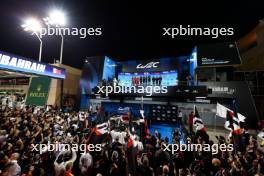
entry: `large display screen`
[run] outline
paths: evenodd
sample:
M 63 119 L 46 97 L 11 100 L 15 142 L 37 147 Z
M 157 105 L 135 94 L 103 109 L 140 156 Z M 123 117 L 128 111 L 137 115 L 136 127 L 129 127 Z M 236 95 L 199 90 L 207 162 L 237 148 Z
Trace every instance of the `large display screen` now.
M 189 54 L 188 56 L 168 57 L 163 57 L 158 59 L 146 60 L 134 60 L 121 62 L 119 63 L 120 67 L 118 69 L 118 73 L 131 73 L 132 75 L 135 73 L 140 74 L 140 73 L 144 74 L 147 73 L 154 74 L 152 73 L 168 74 L 167 71 L 169 71 L 172 75 L 174 78 L 173 74 L 177 74 L 177 80 L 181 81 L 185 81 L 187 76 L 190 75 L 190 60 L 191 56 Z M 176 71 L 177 73 L 170 72 L 171 71 Z M 174 83 L 175 85 L 175 81 L 170 81 Z M 166 77 L 165 74 L 164 77 Z
M 152 86 L 158 85 L 159 86 L 174 86 L 178 85 L 178 75 L 177 71 L 173 70 L 173 71 L 152 72 L 140 73 L 119 73 L 118 76 L 119 84 L 123 86 L 128 86 L 126 87 L 140 85 L 147 86 L 151 85 Z
M 197 47 L 197 56 L 198 66 L 208 66 L 227 65 L 232 65 L 241 64 L 241 60 L 236 44 L 233 42 L 226 42 L 224 43 L 211 44 L 199 45 Z
M 65 69 L 58 67 L 53 66 L 49 64 L 38 62 L 30 59 L 15 55 L 0 51 L 0 69 L 8 70 L 18 72 L 22 72 L 26 73 L 33 74 L 41 75 L 50 77 L 57 78 L 65 79 Z

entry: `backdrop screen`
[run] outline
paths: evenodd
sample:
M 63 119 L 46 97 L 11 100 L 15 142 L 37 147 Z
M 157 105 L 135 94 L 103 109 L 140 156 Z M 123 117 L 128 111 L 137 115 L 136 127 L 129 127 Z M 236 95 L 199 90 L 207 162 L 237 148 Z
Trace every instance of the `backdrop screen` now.
M 125 86 L 140 85 L 153 85 L 170 86 L 174 86 L 178 85 L 178 75 L 177 71 L 173 70 L 173 71 L 152 72 L 142 73 L 119 73 L 118 76 L 119 84 Z

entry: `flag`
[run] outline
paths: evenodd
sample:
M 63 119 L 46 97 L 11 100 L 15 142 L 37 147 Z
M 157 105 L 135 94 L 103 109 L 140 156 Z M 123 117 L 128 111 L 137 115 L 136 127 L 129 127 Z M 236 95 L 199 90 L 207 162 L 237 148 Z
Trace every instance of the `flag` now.
M 193 125 L 195 128 L 196 132 L 199 131 L 205 131 L 204 125 L 202 119 L 201 119 L 197 109 L 195 105 L 194 107 L 195 111 L 195 116 L 193 120 Z
M 240 121 L 238 117 L 237 108 L 236 100 L 235 99 L 232 101 L 233 111 L 234 109 L 233 114 L 233 123 L 234 121 L 233 125 L 234 127 L 233 134 L 239 135 L 240 133 L 241 135 L 240 122 Z
M 240 124 L 238 123 L 240 123 L 238 118 L 235 116 L 235 112 L 231 111 L 228 110 L 226 114 L 227 115 L 226 118 L 225 128 L 229 130 L 234 134 L 238 134 L 237 135 L 241 134 Z
M 100 124 L 96 125 L 96 127 L 94 129 L 95 134 L 98 136 L 108 133 L 108 123 L 107 122 Z
M 235 112 L 226 107 L 218 103 L 217 104 L 217 108 L 216 108 L 217 110 L 216 115 L 220 117 L 225 118 L 227 117 L 227 111 L 233 112 Z M 237 113 L 237 116 L 239 120 L 239 122 L 245 122 L 246 117 L 239 113 Z
M 216 115 L 223 118 L 226 118 L 227 114 L 226 115 L 227 111 L 233 111 L 224 106 L 218 103 L 217 104 L 216 110 L 217 109 Z
M 246 117 L 239 113 L 237 113 L 237 116 L 240 122 L 245 122 Z
M 238 113 L 237 109 L 237 105 L 235 100 L 234 99 L 232 103 L 234 111 L 234 116 L 238 119 L 239 123 L 241 122 L 245 122 L 246 117 L 239 113 Z
M 92 132 L 90 134 L 88 139 L 89 143 L 94 144 L 98 144 L 102 143 L 107 140 L 108 140 L 109 134 L 109 126 L 108 122 L 104 122 L 106 123 L 102 123 L 97 125 L 93 128 L 92 127 Z
M 61 70 L 56 68 L 53 68 L 53 73 L 56 74 L 61 74 Z

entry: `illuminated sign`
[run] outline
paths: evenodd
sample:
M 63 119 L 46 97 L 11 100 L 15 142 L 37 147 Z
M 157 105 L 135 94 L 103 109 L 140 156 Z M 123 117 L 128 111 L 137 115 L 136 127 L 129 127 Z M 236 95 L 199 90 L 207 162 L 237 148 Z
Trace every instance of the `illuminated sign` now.
M 146 64 L 147 65 L 138 64 L 136 68 L 139 69 L 152 68 L 157 68 L 158 66 L 156 65 L 160 63 L 158 62 L 150 62 Z
M 157 72 L 173 70 L 179 70 L 179 72 L 180 78 L 183 74 L 183 79 L 187 78 L 184 74 L 189 71 L 190 67 L 189 66 L 190 62 L 187 60 L 191 60 L 189 55 L 187 56 L 170 57 L 166 57 L 158 58 L 160 59 L 155 58 L 151 60 L 138 60 L 140 59 L 127 61 L 120 62 L 117 64 L 121 66 L 117 68 L 118 72 L 128 73 L 151 72 Z
M 12 71 L 21 72 L 46 76 L 57 78 L 65 79 L 65 69 L 53 66 L 48 64 L 42 63 L 28 59 L 18 56 L 3 52 L 0 51 L 0 69 L 8 70 Z

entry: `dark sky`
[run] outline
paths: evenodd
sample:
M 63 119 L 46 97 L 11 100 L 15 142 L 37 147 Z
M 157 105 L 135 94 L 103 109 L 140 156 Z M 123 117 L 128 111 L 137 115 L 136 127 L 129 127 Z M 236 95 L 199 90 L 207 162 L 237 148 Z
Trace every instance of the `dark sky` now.
M 255 27 L 260 19 L 264 18 L 263 4 L 259 4 L 260 1 L 238 1 L 234 2 L 226 1 L 186 0 L 182 1 L 178 0 L 171 1 L 167 0 L 159 1 L 121 1 L 115 0 L 111 1 L 89 0 L 16 0 L 7 0 L 1 1 L 0 8 L 0 50 L 35 59 L 38 59 L 39 45 L 37 38 L 27 33 L 20 27 L 25 17 L 32 16 L 40 18 L 47 16 L 49 10 L 56 7 L 62 9 L 67 13 L 68 27 L 101 27 L 103 32 L 103 36 L 91 36 L 84 39 L 80 39 L 76 36 L 65 36 L 64 53 L 63 57 L 64 63 L 81 68 L 85 57 L 107 55 L 118 60 L 133 59 L 146 59 L 155 58 L 163 56 L 170 56 L 185 55 L 189 53 L 194 45 L 200 43 L 212 43 L 222 41 L 236 41 Z M 231 37 L 220 37 L 217 39 L 211 39 L 211 37 L 180 37 L 172 39 L 162 36 L 163 32 L 162 27 L 174 27 L 180 24 L 205 27 L 234 27 L 235 31 L 235 35 Z M 59 58 L 60 44 L 60 38 L 55 36 L 46 36 L 43 38 L 44 44 L 42 57 L 44 62 L 52 62 L 54 58 Z

